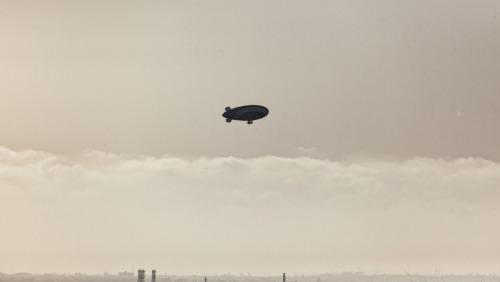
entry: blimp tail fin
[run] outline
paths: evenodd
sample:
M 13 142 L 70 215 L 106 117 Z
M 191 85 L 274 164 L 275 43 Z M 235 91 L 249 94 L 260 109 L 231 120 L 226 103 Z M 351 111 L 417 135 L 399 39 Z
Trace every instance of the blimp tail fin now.
M 230 107 L 226 107 L 225 110 L 226 112 L 231 110 L 231 108 Z

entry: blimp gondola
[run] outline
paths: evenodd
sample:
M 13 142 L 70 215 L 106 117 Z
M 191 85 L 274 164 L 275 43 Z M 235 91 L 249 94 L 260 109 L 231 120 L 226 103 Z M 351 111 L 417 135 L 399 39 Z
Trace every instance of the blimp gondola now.
M 230 107 L 226 107 L 225 112 L 221 115 L 225 118 L 227 123 L 229 123 L 233 120 L 246 121 L 249 125 L 253 123 L 253 121 L 263 118 L 269 114 L 269 110 L 266 107 L 258 105 L 245 105 L 247 106 L 242 106 L 231 109 Z

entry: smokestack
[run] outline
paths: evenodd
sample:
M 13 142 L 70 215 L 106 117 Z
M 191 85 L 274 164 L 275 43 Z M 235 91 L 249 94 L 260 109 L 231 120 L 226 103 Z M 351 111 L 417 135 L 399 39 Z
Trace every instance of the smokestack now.
M 138 270 L 138 282 L 145 282 L 145 270 Z
M 286 282 L 286 276 L 284 272 L 283 275 L 283 282 Z
M 156 282 L 156 270 L 152 270 L 151 282 Z
M 207 282 L 207 277 L 205 275 L 204 282 Z

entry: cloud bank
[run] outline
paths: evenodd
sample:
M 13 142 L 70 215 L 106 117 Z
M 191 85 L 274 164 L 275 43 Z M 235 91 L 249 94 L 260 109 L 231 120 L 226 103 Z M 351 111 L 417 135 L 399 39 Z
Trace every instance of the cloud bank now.
M 0 146 L 0 221 L 3 227 L 0 233 L 0 264 L 5 272 L 28 271 L 89 272 L 120 271 L 134 267 L 155 267 L 166 273 L 270 273 L 288 271 L 303 273 L 356 269 L 402 272 L 407 270 L 431 273 L 437 270 L 450 272 L 473 271 L 499 274 L 500 252 L 500 189 L 500 164 L 480 158 L 466 158 L 453 160 L 418 158 L 401 161 L 363 159 L 340 162 L 306 157 L 286 158 L 271 156 L 249 159 L 231 158 L 214 158 L 186 159 L 166 156 L 162 157 L 119 155 L 89 150 L 76 157 L 61 156 L 39 151 L 14 151 Z

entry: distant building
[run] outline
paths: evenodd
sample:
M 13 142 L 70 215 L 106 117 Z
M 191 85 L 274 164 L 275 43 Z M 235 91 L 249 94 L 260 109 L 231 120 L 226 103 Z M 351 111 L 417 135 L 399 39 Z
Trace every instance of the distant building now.
M 119 272 L 118 275 L 118 281 L 125 282 L 133 282 L 134 280 L 134 274 L 133 272 L 129 272 L 123 271 L 125 272 Z
M 138 280 L 136 281 L 141 282 L 145 282 L 145 270 L 138 270 Z
M 120 272 L 118 273 L 118 277 L 123 278 L 132 278 L 134 277 L 134 273 L 133 272 L 129 272 L 123 271 L 125 272 Z

